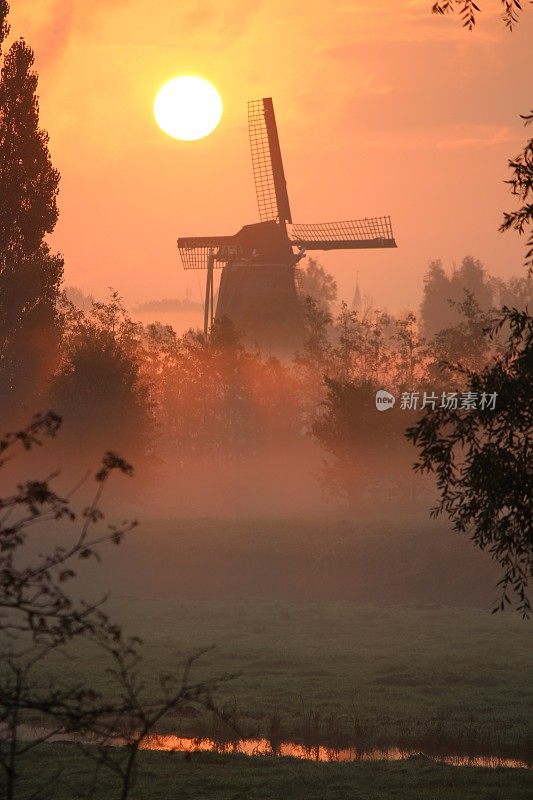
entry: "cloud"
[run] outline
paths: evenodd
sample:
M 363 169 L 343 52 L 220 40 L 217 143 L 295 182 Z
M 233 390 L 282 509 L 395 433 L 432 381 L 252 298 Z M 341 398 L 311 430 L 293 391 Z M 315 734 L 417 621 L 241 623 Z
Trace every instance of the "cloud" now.
M 516 141 L 518 136 L 508 127 L 502 127 L 492 131 L 489 130 L 477 135 L 466 135 L 448 138 L 436 142 L 435 147 L 442 150 L 488 147 L 492 147 L 504 143 Z
M 235 0 L 221 4 L 199 0 L 195 3 L 188 1 L 187 8 L 180 20 L 180 35 L 191 33 L 196 33 L 203 28 L 210 34 L 214 32 L 220 34 L 224 39 L 242 34 L 247 29 L 250 19 L 260 11 L 263 3 L 258 0 L 251 3 L 247 0 Z
M 91 0 L 90 4 L 83 0 L 50 0 L 44 8 L 31 43 L 35 46 L 40 68 L 49 66 L 59 60 L 67 48 L 73 33 L 90 30 L 97 22 L 103 13 L 117 7 L 128 4 L 129 0 Z M 33 7 L 36 0 L 31 0 Z
M 39 15 L 33 13 L 36 0 L 20 0 L 22 9 L 26 10 L 27 21 L 25 29 L 30 31 L 31 41 L 35 48 L 40 68 L 55 64 L 66 51 L 75 35 L 83 36 L 83 46 L 123 48 L 144 47 L 175 48 L 185 40 L 188 46 L 192 37 L 198 43 L 203 39 L 212 42 L 215 37 L 222 47 L 246 33 L 251 19 L 262 9 L 263 3 L 258 0 L 252 4 L 247 0 L 232 0 L 222 5 L 211 0 L 190 0 L 185 4 L 168 1 L 168 9 L 159 8 L 155 18 L 159 20 L 166 18 L 168 24 L 152 26 L 154 16 L 146 20 L 146 26 L 135 26 L 134 20 L 142 19 L 144 15 L 150 13 L 143 0 L 86 0 L 49 0 L 41 5 Z M 122 23 L 117 28 L 123 31 L 114 42 L 102 43 L 84 35 L 89 34 L 103 26 L 106 16 L 123 6 L 124 12 Z
M 487 149 L 510 143 L 522 141 L 519 127 L 514 130 L 509 127 L 499 127 L 487 125 L 449 125 L 443 126 L 414 127 L 399 131 L 386 130 L 378 132 L 361 129 L 352 132 L 352 137 L 365 147 L 375 148 L 385 151 L 457 151 L 471 149 Z

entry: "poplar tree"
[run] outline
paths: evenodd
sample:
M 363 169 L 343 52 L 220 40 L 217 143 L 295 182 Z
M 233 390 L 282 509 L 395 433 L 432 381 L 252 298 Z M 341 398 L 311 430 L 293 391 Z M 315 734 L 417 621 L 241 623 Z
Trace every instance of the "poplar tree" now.
M 59 319 L 56 303 L 63 274 L 63 259 L 51 251 L 44 238 L 54 230 L 58 217 L 57 198 L 60 175 L 52 164 L 48 146 L 48 134 L 39 128 L 38 78 L 34 68 L 34 54 L 23 39 L 14 41 L 3 58 L 0 76 L 0 399 L 4 415 L 17 411 L 27 414 L 45 379 L 55 364 L 59 335 Z M 0 0 L 0 46 L 10 31 L 6 19 L 10 7 L 5 0 Z

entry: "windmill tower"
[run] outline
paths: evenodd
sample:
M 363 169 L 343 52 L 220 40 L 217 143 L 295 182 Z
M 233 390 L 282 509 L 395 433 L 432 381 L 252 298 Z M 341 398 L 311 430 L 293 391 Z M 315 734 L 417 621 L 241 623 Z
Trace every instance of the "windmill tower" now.
M 260 222 L 246 225 L 234 235 L 178 238 L 178 246 L 184 269 L 207 269 L 204 328 L 206 334 L 213 319 L 228 317 L 247 339 L 268 350 L 291 351 L 298 345 L 302 331 L 302 309 L 297 286 L 297 264 L 306 251 L 342 249 L 385 248 L 396 247 L 389 216 L 383 217 L 314 224 L 293 224 L 286 184 L 272 98 L 248 102 L 248 123 L 251 154 Z M 213 308 L 213 272 L 214 268 L 222 268 L 216 313 Z

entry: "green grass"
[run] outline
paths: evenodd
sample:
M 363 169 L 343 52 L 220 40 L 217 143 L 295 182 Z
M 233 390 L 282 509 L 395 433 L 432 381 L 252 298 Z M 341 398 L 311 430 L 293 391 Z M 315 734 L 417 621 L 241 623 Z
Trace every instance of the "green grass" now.
M 529 800 L 533 787 L 533 774 L 524 770 L 487 769 L 447 767 L 421 759 L 414 759 L 400 763 L 343 763 L 325 764 L 302 762 L 293 759 L 255 758 L 210 754 L 196 754 L 187 763 L 181 754 L 146 752 L 140 754 L 138 780 L 131 800 L 290 800 Z M 25 798 L 35 792 L 39 800 L 76 800 L 89 785 L 88 769 L 72 745 L 48 745 L 29 757 L 21 777 L 18 798 Z M 109 774 L 102 773 L 95 800 L 114 800 L 118 798 L 117 785 Z M 62 776 L 45 789 L 38 791 L 55 771 L 63 771 Z
M 369 743 L 418 742 L 426 736 L 486 742 L 490 738 L 502 755 L 522 753 L 532 732 L 532 646 L 530 626 L 512 613 L 491 616 L 485 610 L 415 606 L 368 606 L 348 604 L 259 602 L 146 600 L 123 599 L 112 601 L 111 610 L 125 628 L 143 637 L 145 644 L 144 672 L 149 695 L 161 670 L 178 670 L 182 654 L 203 646 L 216 646 L 200 661 L 195 674 L 200 679 L 233 672 L 241 673 L 219 695 L 220 702 L 235 706 L 238 725 L 248 735 L 266 735 L 272 715 L 279 715 L 285 739 L 301 741 L 313 713 L 317 738 L 350 736 L 357 721 Z M 100 658 L 85 652 L 77 663 L 67 663 L 70 677 L 78 671 L 85 681 L 109 689 Z M 195 733 L 210 732 L 197 719 L 168 718 L 161 729 Z M 50 665 L 50 670 L 59 675 L 65 664 L 59 661 Z
M 116 595 L 108 608 L 128 633 L 140 635 L 146 644 L 142 670 L 148 698 L 155 691 L 159 671 L 179 671 L 184 656 L 197 648 L 214 645 L 197 666 L 194 677 L 203 679 L 233 672 L 241 673 L 219 693 L 219 703 L 234 707 L 238 726 L 247 735 L 265 736 L 274 716 L 280 717 L 283 739 L 308 742 L 312 737 L 325 743 L 404 744 L 426 743 L 441 752 L 459 745 L 470 753 L 522 756 L 532 744 L 533 694 L 531 625 L 512 612 L 490 616 L 497 574 L 485 556 L 447 531 L 414 526 L 293 521 L 202 521 L 155 523 L 107 554 L 102 566 L 88 567 L 81 593 L 96 596 L 111 586 Z M 134 797 L 140 800 L 405 800 L 524 800 L 532 796 L 532 772 L 449 767 L 418 758 L 402 763 L 319 763 L 203 753 L 186 762 L 181 754 L 145 752 L 140 755 L 139 783 Z M 34 750 L 23 771 L 19 798 L 27 798 L 55 769 L 70 772 L 68 786 L 57 781 L 35 795 L 41 800 L 77 800 L 88 783 L 74 746 L 54 744 Z M 77 660 L 51 659 L 43 677 L 66 678 L 114 692 L 99 653 L 78 650 Z M 211 720 L 176 715 L 165 720 L 160 730 L 192 734 L 213 733 Z M 97 800 L 115 800 L 116 792 L 108 775 L 100 786 Z

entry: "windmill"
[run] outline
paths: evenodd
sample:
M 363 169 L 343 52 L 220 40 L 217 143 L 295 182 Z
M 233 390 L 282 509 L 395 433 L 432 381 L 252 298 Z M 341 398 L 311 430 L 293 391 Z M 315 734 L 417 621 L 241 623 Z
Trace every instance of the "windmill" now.
M 250 146 L 260 222 L 246 225 L 233 235 L 219 236 L 186 237 L 177 239 L 180 256 L 185 269 L 207 269 L 204 315 L 204 331 L 206 335 L 213 320 L 228 317 L 247 339 L 258 343 L 267 349 L 289 350 L 297 344 L 302 331 L 302 304 L 299 296 L 297 264 L 306 251 L 342 249 L 385 248 L 396 247 L 389 216 L 315 224 L 293 224 L 286 184 L 272 98 L 248 102 L 248 122 Z M 213 307 L 213 270 L 222 267 L 216 312 Z

